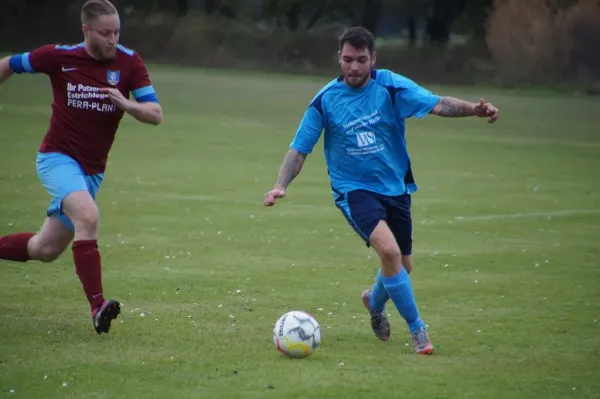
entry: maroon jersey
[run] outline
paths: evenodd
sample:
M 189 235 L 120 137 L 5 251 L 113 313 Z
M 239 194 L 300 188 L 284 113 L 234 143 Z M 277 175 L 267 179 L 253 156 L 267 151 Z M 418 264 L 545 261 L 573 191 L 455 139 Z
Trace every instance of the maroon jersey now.
M 31 52 L 12 56 L 9 63 L 14 73 L 43 73 L 49 76 L 53 93 L 52 114 L 49 128 L 39 149 L 40 152 L 58 152 L 70 156 L 78 162 L 87 175 L 91 175 L 104 172 L 109 152 L 113 143 L 117 129 L 124 113 L 112 103 L 107 94 L 101 93 L 100 88 L 112 87 L 120 90 L 127 99 L 131 92 L 137 102 L 158 101 L 143 60 L 137 53 L 119 45 L 116 57 L 110 60 L 102 61 L 94 59 L 85 51 L 83 43 L 74 46 L 46 45 Z

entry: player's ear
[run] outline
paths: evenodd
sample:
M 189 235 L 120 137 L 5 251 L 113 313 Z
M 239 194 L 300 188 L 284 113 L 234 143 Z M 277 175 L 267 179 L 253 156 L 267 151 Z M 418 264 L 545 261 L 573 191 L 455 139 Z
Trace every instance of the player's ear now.
M 85 37 L 87 37 L 89 33 L 89 28 L 86 24 L 82 24 L 82 31 Z
M 341 51 L 338 51 L 338 61 L 341 65 Z
M 371 54 L 371 67 L 373 67 L 374 66 L 376 62 L 377 54 L 374 50 Z

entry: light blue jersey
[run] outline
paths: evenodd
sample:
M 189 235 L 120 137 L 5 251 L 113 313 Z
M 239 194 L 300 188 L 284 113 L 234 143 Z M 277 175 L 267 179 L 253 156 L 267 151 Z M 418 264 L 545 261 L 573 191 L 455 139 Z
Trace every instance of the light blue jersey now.
M 370 82 L 363 88 L 354 89 L 345 84 L 341 77 L 325 85 L 314 98 L 306 111 L 290 147 L 302 153 L 311 153 L 324 130 L 324 151 L 334 198 L 358 189 L 368 190 L 383 195 L 394 196 L 413 193 L 418 189 L 412 174 L 405 136 L 405 119 L 412 117 L 421 118 L 429 113 L 439 101 L 440 97 L 421 87 L 411 80 L 388 70 L 373 70 Z

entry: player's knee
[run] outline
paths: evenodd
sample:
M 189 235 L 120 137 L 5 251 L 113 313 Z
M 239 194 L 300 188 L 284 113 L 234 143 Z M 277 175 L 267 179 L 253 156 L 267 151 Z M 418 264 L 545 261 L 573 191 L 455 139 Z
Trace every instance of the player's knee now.
M 382 262 L 382 266 L 386 269 L 392 269 L 396 270 L 401 264 L 401 251 L 395 238 L 385 223 L 381 223 L 371 236 L 370 243 L 376 250 Z
M 70 218 L 74 225 L 75 229 L 75 233 L 79 232 L 85 235 L 96 234 L 98 225 L 99 216 L 99 212 L 94 200 L 88 192 L 83 190 L 78 190 L 66 196 L 62 203 L 65 214 Z
M 398 246 L 393 244 L 388 244 L 390 245 L 385 245 L 381 246 L 378 252 L 383 263 L 391 265 L 396 263 L 400 261 L 401 257 L 401 252 Z
M 59 257 L 65 249 L 54 245 L 44 244 L 38 246 L 33 248 L 31 256 L 35 259 L 45 263 L 49 263 L 54 261 L 59 258 Z
M 94 233 L 97 231 L 99 219 L 99 213 L 96 207 L 90 207 L 79 211 L 74 220 L 75 230 L 83 232 Z
M 47 248 L 43 248 L 39 253 L 39 260 L 46 263 L 52 262 L 56 260 L 62 254 L 63 250 L 58 248 L 53 247 L 49 247 Z

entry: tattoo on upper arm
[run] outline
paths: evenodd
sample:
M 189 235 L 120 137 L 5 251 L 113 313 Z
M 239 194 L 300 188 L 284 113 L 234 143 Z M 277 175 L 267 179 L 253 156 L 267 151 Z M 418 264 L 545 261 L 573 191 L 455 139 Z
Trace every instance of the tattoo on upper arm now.
M 289 184 L 299 173 L 308 154 L 298 152 L 291 149 L 286 155 L 282 164 L 278 178 L 276 183 L 286 188 Z
M 471 104 L 465 101 L 450 97 L 443 97 L 440 102 L 440 108 L 437 114 L 440 116 L 449 117 L 460 117 L 471 116 L 473 115 L 472 111 Z

